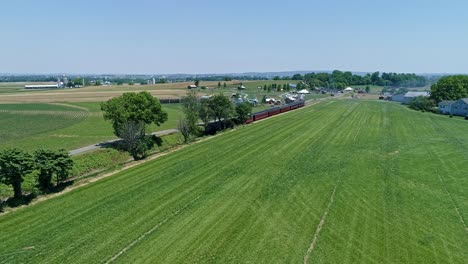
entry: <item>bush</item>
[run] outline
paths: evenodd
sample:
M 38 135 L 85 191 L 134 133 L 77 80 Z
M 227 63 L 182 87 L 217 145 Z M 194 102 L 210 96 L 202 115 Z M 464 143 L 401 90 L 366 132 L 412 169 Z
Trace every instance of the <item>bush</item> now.
M 94 172 L 101 172 L 99 171 L 110 169 L 122 164 L 129 160 L 129 156 L 127 152 L 125 152 L 110 148 L 106 148 L 104 149 L 100 149 L 92 152 L 80 154 L 72 157 L 74 161 L 74 166 L 71 174 L 75 177 L 80 177 L 85 176 Z
M 468 116 L 465 116 L 465 120 L 468 120 Z
M 448 116 L 451 118 L 453 118 L 453 115 L 451 114 Z
M 434 106 L 435 108 L 435 102 L 427 97 L 419 96 L 409 102 L 409 107 L 415 110 L 422 111 L 431 111 L 432 113 Z

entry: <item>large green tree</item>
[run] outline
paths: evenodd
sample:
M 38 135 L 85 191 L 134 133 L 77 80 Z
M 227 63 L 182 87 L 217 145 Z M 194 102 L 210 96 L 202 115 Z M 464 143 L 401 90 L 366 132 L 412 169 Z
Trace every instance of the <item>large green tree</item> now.
M 73 167 L 73 161 L 70 157 L 68 153 L 63 149 L 55 151 L 56 150 L 52 150 L 38 149 L 34 154 L 34 158 L 36 166 L 39 172 L 38 175 L 38 183 L 41 190 L 46 192 L 49 191 L 52 186 L 52 179 L 55 174 L 56 180 L 56 184 L 58 185 L 69 177 L 69 173 Z
M 224 121 L 228 119 L 232 116 L 233 112 L 233 106 L 229 98 L 222 94 L 216 94 L 209 98 L 208 102 L 208 106 L 211 118 L 219 123 L 224 129 L 225 127 L 225 123 Z
M 243 102 L 236 105 L 235 109 L 237 117 L 240 123 L 244 123 L 249 119 L 253 108 L 251 103 L 247 102 Z
M 198 115 L 200 119 L 203 123 L 204 128 L 205 132 L 206 132 L 208 125 L 210 121 L 210 112 L 209 103 L 209 99 L 202 99 L 200 102 L 198 113 Z
M 113 126 L 115 135 L 123 139 L 124 145 L 127 151 L 132 155 L 134 159 L 140 159 L 146 157 L 146 151 L 150 148 L 151 144 L 145 137 L 146 126 L 152 124 L 159 126 L 167 120 L 167 114 L 163 109 L 158 99 L 154 97 L 148 92 L 144 91 L 145 92 L 133 93 L 125 93 L 118 97 L 113 98 L 101 104 L 101 108 L 104 113 L 104 119 L 111 121 Z
M 199 100 L 195 91 L 189 91 L 186 96 L 182 100 L 182 108 L 184 115 L 183 120 L 179 120 L 179 129 L 183 130 L 184 140 L 186 142 L 194 135 L 198 132 L 198 128 L 199 114 L 200 104 Z
M 461 98 L 465 98 L 468 97 L 468 76 L 464 75 L 456 75 L 452 76 L 442 77 L 439 81 L 431 86 L 431 93 L 430 97 L 437 102 L 445 100 L 457 100 Z
M 22 196 L 22 183 L 24 180 L 24 176 L 32 172 L 34 168 L 34 164 L 32 156 L 26 152 L 16 148 L 12 148 L 10 149 L 6 149 L 0 152 L 0 182 L 12 186 L 14 191 L 14 197 L 19 200 Z

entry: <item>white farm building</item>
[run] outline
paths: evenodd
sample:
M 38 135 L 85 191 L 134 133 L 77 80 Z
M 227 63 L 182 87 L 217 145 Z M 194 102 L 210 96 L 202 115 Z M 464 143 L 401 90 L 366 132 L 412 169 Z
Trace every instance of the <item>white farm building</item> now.
M 399 103 L 407 104 L 415 98 L 421 96 L 425 97 L 429 97 L 430 94 L 427 92 L 408 92 L 404 94 L 400 94 L 394 95 L 392 97 L 392 101 L 401 102 Z
M 45 84 L 41 85 L 25 85 L 24 89 L 47 89 L 60 88 L 59 84 Z
M 439 112 L 443 114 L 448 114 L 460 116 L 468 116 L 468 98 L 462 98 L 456 101 L 442 101 L 438 104 Z

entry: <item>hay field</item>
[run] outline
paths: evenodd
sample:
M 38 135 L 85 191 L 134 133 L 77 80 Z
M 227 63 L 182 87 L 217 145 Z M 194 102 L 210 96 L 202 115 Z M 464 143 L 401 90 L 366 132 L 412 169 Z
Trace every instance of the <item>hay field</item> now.
M 468 216 L 468 180 L 467 176 L 468 121 L 426 113 L 415 112 L 395 103 L 354 100 L 337 100 L 324 102 L 231 131 L 49 200 L 0 216 L 0 262 L 17 263 L 280 263 L 465 263 L 468 258 L 468 238 L 465 220 Z

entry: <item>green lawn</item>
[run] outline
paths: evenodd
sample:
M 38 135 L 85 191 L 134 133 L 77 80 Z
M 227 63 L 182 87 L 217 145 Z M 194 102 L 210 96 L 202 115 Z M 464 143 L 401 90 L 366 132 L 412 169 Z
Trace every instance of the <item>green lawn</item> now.
M 468 121 L 412 111 L 403 106 L 387 102 L 346 100 L 325 102 L 234 130 L 49 200 L 0 216 L 0 263 L 102 263 L 111 260 L 121 263 L 301 263 L 307 255 L 310 263 L 465 263 L 468 258 L 468 235 L 462 219 L 468 219 L 468 163 Z M 313 249 L 308 252 L 321 219 L 322 227 Z
M 115 138 L 110 122 L 104 121 L 99 103 L 94 102 L 90 103 L 82 103 L 50 104 L 43 103 L 31 104 L 0 104 L 0 125 L 2 128 L 0 131 L 0 148 L 14 146 L 26 149 L 47 148 L 57 149 L 62 148 L 69 150 Z M 171 105 L 163 105 L 163 109 L 167 111 L 169 115 L 168 121 L 159 127 L 154 126 L 150 126 L 148 130 L 152 132 L 155 131 L 176 128 L 178 119 L 180 114 L 180 104 L 173 104 Z

